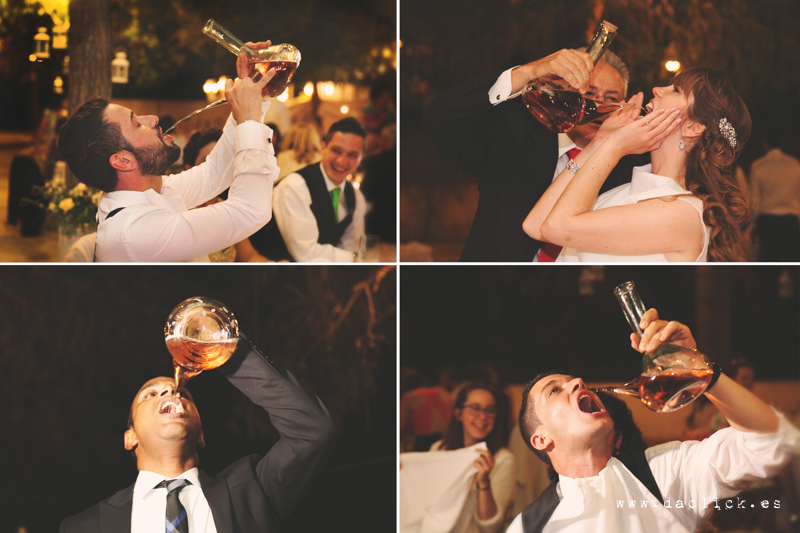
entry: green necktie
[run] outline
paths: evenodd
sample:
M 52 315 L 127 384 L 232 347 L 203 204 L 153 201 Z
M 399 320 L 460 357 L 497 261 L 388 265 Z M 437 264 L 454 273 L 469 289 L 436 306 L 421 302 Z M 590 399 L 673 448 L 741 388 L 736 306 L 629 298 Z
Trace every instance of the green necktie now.
M 331 192 L 333 208 L 334 212 L 335 221 L 338 225 L 339 220 L 338 215 L 338 209 L 340 196 L 341 192 L 341 188 L 334 188 Z

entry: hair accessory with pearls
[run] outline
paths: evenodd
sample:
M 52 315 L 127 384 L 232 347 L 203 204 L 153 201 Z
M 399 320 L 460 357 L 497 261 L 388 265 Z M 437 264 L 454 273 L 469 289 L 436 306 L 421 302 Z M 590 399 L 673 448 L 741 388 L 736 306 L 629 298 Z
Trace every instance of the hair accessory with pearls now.
M 719 120 L 719 126 L 720 134 L 724 136 L 732 148 L 735 148 L 737 144 L 736 133 L 734 127 L 724 117 Z

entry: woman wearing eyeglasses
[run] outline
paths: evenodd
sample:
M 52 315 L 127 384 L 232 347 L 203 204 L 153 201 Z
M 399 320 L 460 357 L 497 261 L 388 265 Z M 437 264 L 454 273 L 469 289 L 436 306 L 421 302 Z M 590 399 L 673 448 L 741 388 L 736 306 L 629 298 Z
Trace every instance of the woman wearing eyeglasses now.
M 506 448 L 507 436 L 508 399 L 492 385 L 472 382 L 463 385 L 456 398 L 453 414 L 443 439 L 433 444 L 431 451 L 454 450 L 472 446 L 480 442 L 485 442 L 488 450 L 478 450 L 479 455 L 474 464 L 478 470 L 462 511 L 451 533 L 495 533 L 501 531 L 505 525 L 507 512 L 511 505 L 515 486 L 515 461 L 511 452 Z

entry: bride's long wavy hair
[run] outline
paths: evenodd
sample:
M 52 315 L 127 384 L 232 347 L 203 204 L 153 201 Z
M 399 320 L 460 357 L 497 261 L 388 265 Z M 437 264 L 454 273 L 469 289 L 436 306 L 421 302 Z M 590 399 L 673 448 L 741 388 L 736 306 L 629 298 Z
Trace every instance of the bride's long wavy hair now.
M 748 109 L 730 78 L 724 72 L 710 68 L 702 67 L 687 70 L 674 77 L 672 84 L 678 87 L 687 95 L 693 95 L 694 100 L 687 110 L 688 118 L 705 126 L 703 134 L 691 140 L 686 139 L 686 159 L 685 188 L 703 200 L 703 220 L 710 229 L 708 260 L 718 262 L 747 261 L 743 231 L 750 219 L 750 211 L 748 193 L 737 185 L 734 163 L 749 137 L 751 129 L 751 119 Z M 736 142 L 734 147 L 720 130 L 720 121 L 724 117 L 734 129 Z

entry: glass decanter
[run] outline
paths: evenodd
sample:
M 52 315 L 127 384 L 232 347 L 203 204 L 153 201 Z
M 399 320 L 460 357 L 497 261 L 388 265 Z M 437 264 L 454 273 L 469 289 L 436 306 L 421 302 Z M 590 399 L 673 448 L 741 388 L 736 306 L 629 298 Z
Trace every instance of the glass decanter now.
M 171 311 L 164 328 L 165 340 L 168 350 L 172 356 L 175 373 L 176 385 L 179 391 L 192 378 L 204 371 L 216 368 L 225 363 L 235 351 L 239 336 L 238 323 L 232 312 L 221 302 L 205 297 L 192 297 L 182 302 Z
M 255 50 L 248 47 L 241 41 L 213 19 L 209 19 L 203 29 L 203 33 L 217 42 L 235 55 L 245 54 L 248 58 L 249 77 L 258 82 L 272 67 L 276 70 L 275 74 L 262 91 L 262 97 L 276 97 L 283 93 L 286 89 L 300 63 L 301 57 L 300 51 L 292 45 L 285 43 L 271 46 L 265 49 Z M 161 137 L 165 136 L 179 124 L 184 121 L 199 113 L 227 103 L 227 99 L 223 98 L 193 112 L 179 120 L 163 133 Z
M 203 29 L 203 33 L 237 56 L 243 53 L 248 57 L 248 67 L 250 71 L 250 77 L 257 81 L 271 68 L 277 69 L 275 75 L 266 86 L 263 91 L 263 96 L 277 97 L 284 92 L 301 60 L 301 55 L 299 50 L 291 44 L 285 43 L 271 46 L 265 49 L 255 50 L 248 47 L 213 19 L 210 19 Z
M 555 75 L 550 75 L 529 81 L 523 90 L 522 97 L 523 101 L 532 115 L 549 129 L 561 133 L 568 132 L 578 124 L 588 122 L 597 118 L 602 114 L 628 107 L 625 103 L 596 105 L 590 100 L 585 99 L 579 92 L 563 79 Z M 592 58 L 595 66 L 616 35 L 617 27 L 607 21 L 603 21 L 598 28 L 594 37 L 586 51 Z M 584 120 L 588 104 L 591 115 Z
M 643 354 L 641 375 L 621 386 L 595 389 L 595 392 L 612 392 L 633 396 L 640 399 L 649 409 L 659 412 L 672 412 L 687 405 L 704 393 L 713 376 L 714 370 L 707 358 L 699 351 L 665 343 L 658 346 L 655 351 Z M 614 292 L 633 331 L 641 338 L 643 331 L 639 325 L 646 308 L 636 290 L 634 282 L 630 281 L 615 287 Z

